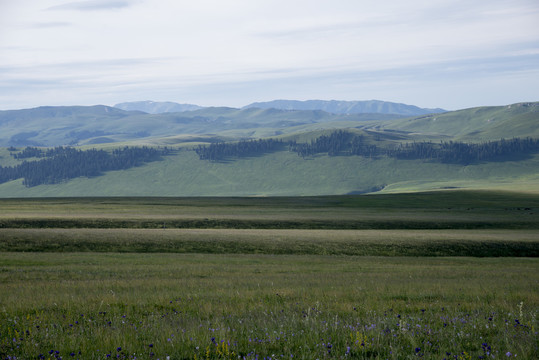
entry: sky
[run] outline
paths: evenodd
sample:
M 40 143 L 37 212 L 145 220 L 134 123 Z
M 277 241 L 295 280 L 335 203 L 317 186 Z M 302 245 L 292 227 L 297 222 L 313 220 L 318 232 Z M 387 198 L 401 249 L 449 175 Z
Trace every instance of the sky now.
M 240 107 L 256 101 L 268 101 L 277 99 L 366 100 L 374 99 L 451 110 L 480 106 L 504 105 L 527 101 L 539 101 L 539 1 L 534 0 L 229 0 L 0 0 L 0 110 L 29 108 L 48 105 L 113 105 L 121 102 L 146 100 L 170 101 L 208 106 Z

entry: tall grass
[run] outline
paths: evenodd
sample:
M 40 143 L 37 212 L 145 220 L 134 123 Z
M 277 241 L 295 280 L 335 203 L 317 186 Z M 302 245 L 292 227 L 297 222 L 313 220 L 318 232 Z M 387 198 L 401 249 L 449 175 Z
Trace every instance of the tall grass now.
M 0 253 L 0 355 L 4 358 L 152 359 L 227 359 L 298 358 L 302 359 L 331 358 L 453 359 L 502 358 L 533 359 L 539 356 L 537 329 L 539 262 L 535 259 L 493 258 L 482 259 L 464 258 L 393 258 L 378 257 L 158 254 L 24 253 Z

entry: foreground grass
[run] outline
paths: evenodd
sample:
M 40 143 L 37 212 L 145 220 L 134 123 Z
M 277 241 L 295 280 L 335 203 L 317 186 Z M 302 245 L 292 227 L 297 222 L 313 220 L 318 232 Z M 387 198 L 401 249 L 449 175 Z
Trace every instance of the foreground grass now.
M 539 358 L 537 313 L 539 309 L 539 211 L 539 196 L 494 192 L 447 192 L 443 193 L 372 196 L 342 196 L 290 198 L 107 198 L 0 200 L 0 358 L 5 359 L 261 359 L 288 358 L 313 359 L 416 359 Z
M 256 255 L 42 253 L 0 253 L 0 353 L 3 358 L 33 359 L 38 358 L 65 359 L 148 358 L 192 359 L 333 358 L 450 359 L 508 358 L 533 359 L 538 357 L 539 260 L 527 258 L 417 258 L 388 257 Z

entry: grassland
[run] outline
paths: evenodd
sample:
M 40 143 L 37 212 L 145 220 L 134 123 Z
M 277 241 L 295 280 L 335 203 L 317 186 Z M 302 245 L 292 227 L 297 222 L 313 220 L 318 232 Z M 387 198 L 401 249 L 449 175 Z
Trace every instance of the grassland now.
M 359 156 L 346 156 L 332 157 L 325 155 L 317 156 L 311 159 L 303 159 L 294 153 L 286 151 L 227 162 L 212 162 L 199 159 L 195 152 L 184 150 L 156 162 L 122 171 L 109 171 L 102 176 L 89 178 L 82 177 L 58 184 L 37 186 L 29 188 L 22 185 L 22 179 L 0 184 L 0 197 L 67 197 L 90 196 L 298 196 L 344 194 L 373 192 L 385 187 L 391 192 L 422 191 L 451 188 L 471 189 L 486 188 L 501 190 L 513 190 L 539 193 L 539 179 L 537 173 L 539 166 L 539 156 L 517 161 L 492 162 L 465 166 L 417 160 L 401 160 L 383 157 L 378 159 L 371 159 Z M 6 166 L 13 163 L 7 153 L 0 161 L 6 161 Z
M 430 359 L 508 358 L 533 359 L 538 356 L 537 327 L 539 264 L 535 259 L 493 258 L 438 258 L 390 257 L 181 254 L 4 253 L 0 255 L 1 273 L 0 352 L 4 358 L 52 358 L 105 359 L 109 357 L 127 359 L 234 359 L 291 358 L 366 359 L 370 358 L 413 359 L 419 357 Z
M 0 359 L 295 359 L 479 359 L 502 358 L 535 359 L 539 357 L 538 325 L 539 299 L 539 196 L 521 193 L 447 191 L 443 192 L 352 196 L 250 198 L 76 198 L 0 199 Z

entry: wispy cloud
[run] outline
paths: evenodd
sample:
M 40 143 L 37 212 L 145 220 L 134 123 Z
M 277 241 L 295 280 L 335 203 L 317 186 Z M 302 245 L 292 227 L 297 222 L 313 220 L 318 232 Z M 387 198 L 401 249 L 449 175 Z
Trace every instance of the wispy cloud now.
M 73 24 L 69 22 L 59 21 L 57 22 L 40 22 L 33 25 L 34 28 L 42 29 L 47 28 L 56 28 L 67 27 L 73 25 Z
M 132 4 L 128 1 L 122 0 L 114 0 L 110 1 L 106 0 L 88 0 L 84 1 L 81 1 L 65 3 L 63 4 L 50 7 L 46 10 L 66 10 L 89 11 L 106 10 L 115 9 L 119 9 L 128 7 Z

